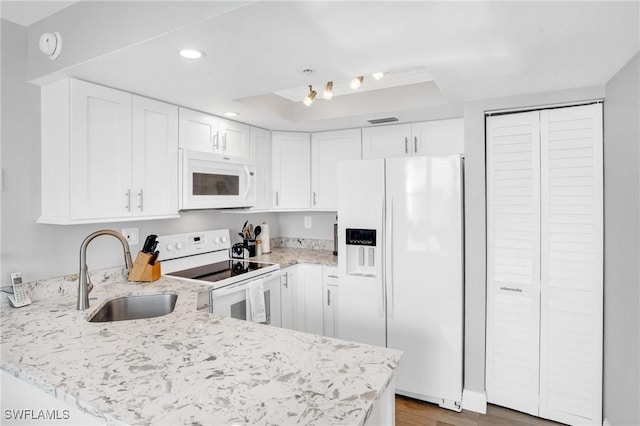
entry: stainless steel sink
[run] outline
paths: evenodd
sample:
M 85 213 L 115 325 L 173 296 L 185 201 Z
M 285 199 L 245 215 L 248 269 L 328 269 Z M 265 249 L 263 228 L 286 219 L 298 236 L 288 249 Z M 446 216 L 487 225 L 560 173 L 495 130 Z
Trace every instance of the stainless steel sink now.
M 89 319 L 89 322 L 105 322 L 152 318 L 169 314 L 174 310 L 177 299 L 177 294 L 153 294 L 151 295 L 139 295 L 122 297 L 114 299 L 108 302 Z

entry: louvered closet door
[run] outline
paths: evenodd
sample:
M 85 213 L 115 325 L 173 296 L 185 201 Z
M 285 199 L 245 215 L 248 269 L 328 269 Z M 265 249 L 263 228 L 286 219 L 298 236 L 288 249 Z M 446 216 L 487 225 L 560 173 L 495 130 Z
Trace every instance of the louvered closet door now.
M 540 277 L 539 256 L 540 245 L 539 134 L 539 112 L 529 112 L 487 117 L 487 292 L 488 298 L 487 321 L 487 366 L 486 377 L 487 397 L 489 402 L 537 415 L 538 411 Z
M 541 335 L 540 372 L 540 416 L 571 424 L 602 424 L 602 383 L 603 275 L 603 202 L 602 104 L 583 106 L 541 111 L 541 196 L 542 202 L 541 227 Z

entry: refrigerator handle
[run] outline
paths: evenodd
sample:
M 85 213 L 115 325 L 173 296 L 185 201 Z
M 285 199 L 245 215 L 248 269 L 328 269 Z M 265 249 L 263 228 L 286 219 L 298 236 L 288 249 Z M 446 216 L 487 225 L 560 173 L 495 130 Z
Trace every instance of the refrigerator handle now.
M 386 247 L 380 247 L 381 252 L 381 275 L 380 284 L 381 296 L 379 300 L 378 307 L 378 315 L 383 318 L 385 317 L 385 289 L 386 283 L 387 265 L 386 260 L 387 252 L 385 251 Z M 381 214 L 383 219 L 382 226 L 382 235 L 383 241 L 386 241 L 386 228 L 385 203 L 384 198 L 381 205 Z
M 387 318 L 394 318 L 393 271 L 393 198 L 391 197 L 389 201 L 389 207 L 387 217 L 387 222 L 385 231 L 386 243 L 385 249 L 386 255 L 386 268 L 385 281 L 387 292 L 386 304 L 387 308 Z M 384 291 L 384 286 L 383 287 L 383 293 Z

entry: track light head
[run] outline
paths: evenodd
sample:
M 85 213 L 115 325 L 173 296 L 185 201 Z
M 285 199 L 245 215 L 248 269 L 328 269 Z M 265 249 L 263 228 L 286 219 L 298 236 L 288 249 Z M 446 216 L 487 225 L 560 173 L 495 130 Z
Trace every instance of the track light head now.
M 364 77 L 362 76 L 358 76 L 351 81 L 351 85 L 350 86 L 352 90 L 356 90 L 360 88 L 362 84 Z
M 303 104 L 306 106 L 310 106 L 314 101 L 317 94 L 317 93 L 314 89 L 313 91 L 312 85 L 309 85 L 309 91 L 305 98 L 303 100 Z
M 330 81 L 326 83 L 324 87 L 323 96 L 324 99 L 328 100 L 332 99 L 333 93 L 333 81 Z

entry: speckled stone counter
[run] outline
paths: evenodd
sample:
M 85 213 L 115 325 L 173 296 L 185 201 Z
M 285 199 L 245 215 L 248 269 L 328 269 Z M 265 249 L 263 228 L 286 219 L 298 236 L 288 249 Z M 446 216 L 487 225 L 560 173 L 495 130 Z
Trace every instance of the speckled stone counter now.
M 308 263 L 332 266 L 337 266 L 337 256 L 334 256 L 332 251 L 328 250 L 323 250 L 299 248 L 273 248 L 271 253 L 253 257 L 255 260 L 280 264 L 281 268 L 293 265 L 297 263 Z
M 1 308 L 1 369 L 61 399 L 113 424 L 363 424 L 376 400 L 391 381 L 401 356 L 399 351 L 359 344 L 213 315 L 195 310 L 197 294 L 207 287 L 164 278 L 154 283 L 136 284 L 124 282 L 95 284 L 90 307 L 86 312 L 76 311 L 76 291 L 57 292 L 21 309 Z M 91 323 L 86 320 L 108 300 L 121 295 L 144 293 L 177 293 L 178 299 L 174 312 L 158 318 L 104 323 Z

